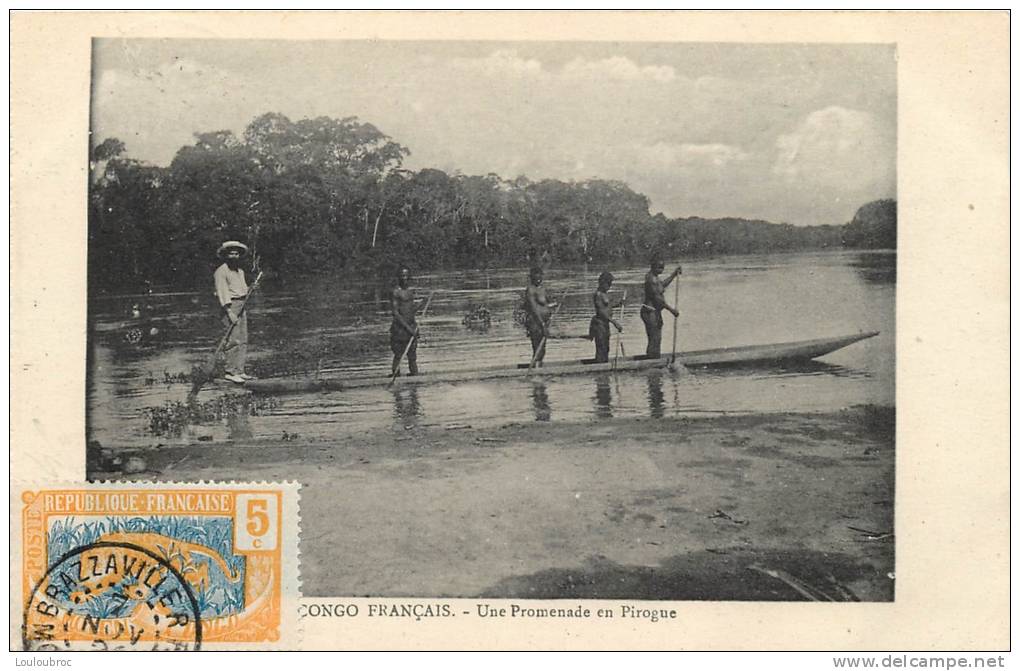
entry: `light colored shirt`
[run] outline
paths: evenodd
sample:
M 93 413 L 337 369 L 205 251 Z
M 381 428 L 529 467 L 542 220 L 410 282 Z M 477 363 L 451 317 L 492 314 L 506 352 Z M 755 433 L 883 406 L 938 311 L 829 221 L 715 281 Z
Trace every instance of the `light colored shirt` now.
M 243 269 L 231 270 L 225 262 L 214 271 L 215 293 L 221 306 L 228 306 L 235 299 L 244 297 L 248 291 Z

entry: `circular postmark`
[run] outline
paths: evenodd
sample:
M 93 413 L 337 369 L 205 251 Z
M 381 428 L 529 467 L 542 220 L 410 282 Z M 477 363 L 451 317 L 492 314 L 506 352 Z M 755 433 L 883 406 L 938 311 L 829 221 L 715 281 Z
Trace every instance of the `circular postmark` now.
M 201 647 L 202 625 L 198 601 L 187 580 L 168 560 L 141 546 L 120 542 L 95 542 L 67 552 L 56 561 L 32 590 L 26 604 L 22 629 L 22 641 L 25 650 L 197 650 Z

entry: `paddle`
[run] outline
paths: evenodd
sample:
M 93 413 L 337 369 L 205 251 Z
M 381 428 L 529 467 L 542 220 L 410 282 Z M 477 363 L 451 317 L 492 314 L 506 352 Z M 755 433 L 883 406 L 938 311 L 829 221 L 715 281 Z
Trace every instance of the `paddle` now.
M 400 364 L 407 355 L 412 345 L 418 338 L 420 329 L 416 329 L 416 331 L 409 340 L 391 376 L 387 386 L 392 386 L 399 372 L 399 368 Z M 428 309 L 433 296 L 435 292 L 434 291 L 429 294 L 421 315 L 423 319 Z
M 543 336 L 538 347 L 533 354 L 529 367 L 529 369 L 534 369 L 539 353 L 542 352 L 548 339 L 548 331 L 552 320 L 556 315 L 562 305 L 561 301 L 556 307 L 549 319 L 544 325 L 543 331 Z
M 237 319 L 229 324 L 226 330 L 220 339 L 217 348 L 205 366 L 201 367 L 192 381 L 192 387 L 188 395 L 188 403 L 193 402 L 204 383 L 212 378 L 218 357 L 223 351 L 233 331 L 241 317 L 244 313 L 248 302 L 260 283 L 264 274 L 259 272 L 244 299 L 238 312 Z

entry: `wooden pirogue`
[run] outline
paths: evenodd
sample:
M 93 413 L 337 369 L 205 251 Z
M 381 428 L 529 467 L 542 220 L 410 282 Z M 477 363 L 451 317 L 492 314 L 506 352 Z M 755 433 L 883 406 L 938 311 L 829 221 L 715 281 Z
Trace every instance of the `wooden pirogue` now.
M 877 331 L 844 336 L 775 344 L 720 348 L 676 353 L 676 364 L 691 367 L 758 365 L 809 360 L 825 355 L 854 343 L 878 335 Z M 652 359 L 642 355 L 622 358 L 615 362 L 597 364 L 591 359 L 547 363 L 541 368 L 530 369 L 528 363 L 468 370 L 456 370 L 426 373 L 415 376 L 397 377 L 392 384 L 397 385 L 443 383 L 516 377 L 573 375 L 660 368 L 670 366 L 671 355 Z M 259 393 L 290 393 L 314 391 L 333 391 L 372 387 L 384 387 L 390 384 L 389 374 L 357 377 L 278 377 L 248 381 L 243 388 Z

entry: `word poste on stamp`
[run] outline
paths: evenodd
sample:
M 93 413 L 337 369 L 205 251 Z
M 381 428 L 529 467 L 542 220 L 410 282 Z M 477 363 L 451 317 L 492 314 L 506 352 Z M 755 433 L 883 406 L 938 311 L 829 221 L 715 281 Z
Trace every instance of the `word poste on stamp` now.
M 24 614 L 20 635 L 22 647 L 32 650 L 151 650 L 252 649 L 294 646 L 298 592 L 297 529 L 297 485 L 97 485 L 80 488 L 42 488 L 22 491 L 18 550 L 21 554 L 21 602 Z

